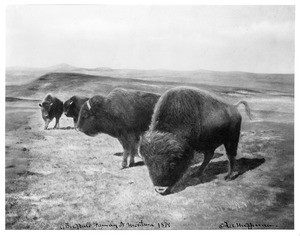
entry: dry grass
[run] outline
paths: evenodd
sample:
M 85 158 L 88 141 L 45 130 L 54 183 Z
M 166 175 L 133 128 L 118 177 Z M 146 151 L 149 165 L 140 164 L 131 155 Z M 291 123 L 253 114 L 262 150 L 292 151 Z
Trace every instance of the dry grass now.
M 281 111 L 289 118 L 293 116 L 292 100 L 287 101 L 285 97 L 274 96 L 278 109 L 274 110 L 272 96 L 259 94 L 243 98 L 250 101 L 250 106 L 255 107 L 254 114 L 256 119 L 251 122 L 244 116 L 240 146 L 239 146 L 237 166 L 240 174 L 235 180 L 227 182 L 223 179 L 227 170 L 227 158 L 223 147 L 219 148 L 215 157 L 208 167 L 203 177 L 190 178 L 190 174 L 202 160 L 202 155 L 196 154 L 193 165 L 179 184 L 174 194 L 162 196 L 155 193 L 145 165 L 120 170 L 122 157 L 118 154 L 123 149 L 116 139 L 104 134 L 91 138 L 72 129 L 73 121 L 63 116 L 60 123 L 61 129 L 44 131 L 42 118 L 38 109 L 24 110 L 20 109 L 14 112 L 15 108 L 7 109 L 6 152 L 6 229 L 58 229 L 67 223 L 75 227 L 91 222 L 93 229 L 100 229 L 99 224 L 104 224 L 101 229 L 114 229 L 113 224 L 128 223 L 135 224 L 141 221 L 155 225 L 136 227 L 126 225 L 120 229 L 158 229 L 158 222 L 170 223 L 170 229 L 217 229 L 222 222 L 241 223 L 258 223 L 274 225 L 272 228 L 294 228 L 293 215 L 294 198 L 293 189 L 294 184 L 293 173 L 294 164 L 293 141 L 293 120 L 285 123 Z M 83 87 L 68 91 L 64 96 L 68 97 L 81 90 L 86 92 L 92 85 L 85 82 Z M 167 87 L 151 87 L 158 93 Z M 110 86 L 98 88 L 104 93 Z M 271 117 L 265 111 L 274 111 Z M 235 101 L 241 98 L 228 97 Z M 32 102 L 29 106 L 34 107 L 36 103 Z M 17 106 L 18 102 L 8 104 Z M 51 129 L 55 123 L 50 123 Z M 136 162 L 142 160 L 136 157 Z M 259 100 L 263 102 L 256 105 Z

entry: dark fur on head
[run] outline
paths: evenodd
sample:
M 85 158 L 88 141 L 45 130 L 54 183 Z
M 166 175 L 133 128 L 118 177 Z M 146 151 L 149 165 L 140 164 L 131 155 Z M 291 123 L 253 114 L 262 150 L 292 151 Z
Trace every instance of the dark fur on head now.
M 182 176 L 188 167 L 189 163 L 193 156 L 193 152 L 185 140 L 170 133 L 161 132 L 157 131 L 148 131 L 142 138 L 139 151 L 143 158 L 148 168 L 150 176 L 154 185 L 157 186 L 163 186 L 172 187 Z
M 45 123 L 44 129 L 47 129 L 49 124 L 53 119 L 54 118 L 56 118 L 56 123 L 54 127 L 55 129 L 59 124 L 59 120 L 63 112 L 63 102 L 51 94 L 47 94 L 43 100 L 41 104 L 38 105 L 41 107 L 42 118 L 44 119 Z
M 77 125 L 79 129 L 87 135 L 92 136 L 94 136 L 101 132 L 102 128 L 98 126 L 102 126 L 102 124 L 104 119 L 104 124 L 106 119 L 106 118 L 104 113 L 100 114 L 99 113 L 97 118 L 96 114 L 103 110 L 102 107 L 103 101 L 106 98 L 100 95 L 98 95 L 91 98 L 85 102 L 84 103 L 81 108 L 79 114 L 78 123 Z M 88 101 L 91 107 L 87 106 Z
M 65 101 L 63 106 L 64 112 L 67 117 L 72 117 L 74 121 L 74 125 L 76 125 L 81 107 L 89 98 L 85 97 L 76 96 L 72 96 L 71 98 L 66 101 Z

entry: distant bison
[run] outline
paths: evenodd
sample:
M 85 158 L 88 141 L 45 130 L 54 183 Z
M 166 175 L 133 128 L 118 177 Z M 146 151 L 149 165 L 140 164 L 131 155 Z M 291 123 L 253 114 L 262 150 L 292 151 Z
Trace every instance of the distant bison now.
M 74 122 L 74 127 L 76 130 L 76 125 L 77 123 L 80 110 L 81 106 L 89 99 L 88 97 L 80 96 L 72 96 L 71 98 L 64 102 L 63 107 L 64 114 L 68 117 L 72 117 Z
M 118 139 L 124 149 L 122 166 L 123 168 L 127 167 L 127 159 L 130 154 L 130 161 L 129 166 L 134 166 L 134 158 L 137 153 L 137 149 L 140 135 L 148 129 L 150 124 L 155 104 L 159 100 L 159 95 L 140 91 L 117 88 L 113 90 L 106 96 L 95 96 L 91 98 L 86 102 L 85 102 L 80 111 L 77 126 L 78 130 L 90 136 L 94 136 L 99 133 L 105 133 Z
M 229 105 L 212 95 L 199 89 L 184 87 L 170 89 L 163 94 L 156 105 L 149 130 L 142 139 L 139 150 L 140 154 L 144 160 L 148 170 L 156 191 L 161 194 L 166 194 L 170 193 L 172 188 L 182 176 L 188 167 L 195 151 L 204 153 L 204 160 L 198 172 L 202 174 L 214 154 L 215 149 L 221 145 L 224 144 L 230 164 L 228 173 L 225 179 L 233 179 L 233 174 L 235 159 L 237 152 L 242 117 L 236 108 L 241 104 L 244 104 L 247 114 L 251 120 L 250 110 L 246 102 L 241 101 L 235 105 Z
M 59 126 L 59 120 L 63 112 L 63 102 L 54 96 L 50 94 L 47 94 L 42 103 L 38 105 L 41 107 L 42 117 L 44 119 L 45 123 L 44 129 L 46 130 L 47 129 L 49 124 L 53 119 L 54 118 L 56 118 L 56 122 L 54 128 L 58 128 L 56 127 Z

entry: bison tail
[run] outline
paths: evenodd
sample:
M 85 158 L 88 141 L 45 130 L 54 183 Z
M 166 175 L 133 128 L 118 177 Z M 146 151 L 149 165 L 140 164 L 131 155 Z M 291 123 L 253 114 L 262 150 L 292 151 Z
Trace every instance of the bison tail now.
M 251 113 L 250 108 L 247 102 L 245 101 L 239 101 L 238 103 L 234 105 L 236 108 L 241 104 L 243 104 L 245 107 L 246 112 L 250 120 L 254 119 L 253 118 L 253 117 Z

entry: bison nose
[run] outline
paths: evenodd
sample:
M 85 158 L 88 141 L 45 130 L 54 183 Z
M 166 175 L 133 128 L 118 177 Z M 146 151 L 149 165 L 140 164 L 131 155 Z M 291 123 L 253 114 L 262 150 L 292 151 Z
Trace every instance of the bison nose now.
M 170 191 L 169 192 L 169 187 L 167 187 L 155 186 L 155 191 L 160 194 L 163 195 L 165 195 L 169 193 Z

